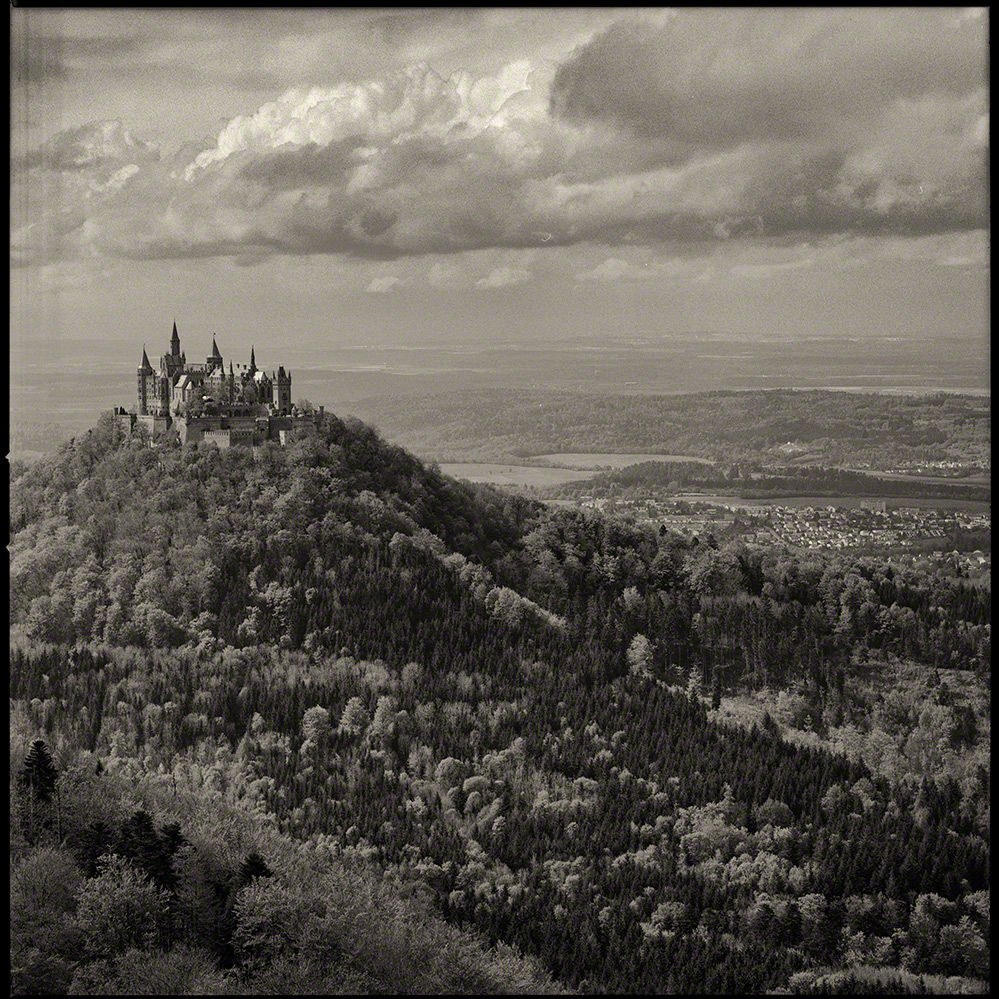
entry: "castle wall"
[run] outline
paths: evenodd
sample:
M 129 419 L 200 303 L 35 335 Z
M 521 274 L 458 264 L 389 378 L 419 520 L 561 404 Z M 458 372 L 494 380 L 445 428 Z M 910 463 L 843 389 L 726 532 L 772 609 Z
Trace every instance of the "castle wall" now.
M 230 430 L 206 430 L 202 432 L 202 439 L 205 443 L 209 443 L 213 444 L 221 449 L 228 449 L 232 443 Z
M 154 414 L 129 413 L 116 409 L 113 413 L 118 424 L 125 432 L 130 434 L 138 427 L 144 428 L 152 438 L 158 437 L 170 430 L 172 421 L 166 416 L 158 416 Z
M 132 413 L 124 413 L 115 411 L 114 415 L 118 424 L 124 432 L 130 434 L 135 425 L 136 419 L 136 414 Z
M 168 416 L 150 414 L 142 415 L 140 414 L 135 417 L 137 426 L 141 426 L 145 428 L 153 438 L 157 437 L 169 430 L 172 422 Z
M 217 416 L 213 417 L 188 417 L 177 420 L 181 442 L 185 444 L 202 440 L 205 431 L 214 431 L 223 429 L 223 417 Z
M 258 432 L 260 420 L 257 416 L 239 415 L 229 415 L 225 417 L 226 423 L 225 425 L 235 430 L 252 434 L 256 434 Z

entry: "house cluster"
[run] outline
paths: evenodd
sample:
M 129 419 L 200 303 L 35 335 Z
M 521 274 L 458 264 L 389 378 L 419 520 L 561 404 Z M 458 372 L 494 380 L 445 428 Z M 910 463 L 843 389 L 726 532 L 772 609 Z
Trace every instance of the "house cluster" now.
M 857 508 L 836 505 L 794 506 L 777 503 L 715 504 L 697 501 L 691 496 L 684 499 L 673 498 L 662 500 L 587 497 L 578 501 L 581 507 L 634 519 L 638 522 L 663 527 L 690 536 L 708 532 L 720 537 L 736 533 L 746 542 L 777 543 L 791 548 L 824 549 L 889 548 L 903 550 L 922 542 L 944 539 L 956 530 L 969 531 L 990 530 L 991 513 L 909 506 L 892 508 L 885 500 L 862 500 Z

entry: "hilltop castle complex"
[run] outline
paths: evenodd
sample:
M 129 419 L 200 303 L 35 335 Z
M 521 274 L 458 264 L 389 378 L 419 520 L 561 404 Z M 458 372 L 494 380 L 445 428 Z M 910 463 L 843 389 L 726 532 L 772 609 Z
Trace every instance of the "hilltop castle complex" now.
M 249 365 L 234 365 L 230 360 L 227 372 L 214 336 L 211 354 L 204 363 L 189 363 L 182 351 L 177 326 L 174 322 L 169 352 L 160 357 L 158 371 L 151 366 L 145 348 L 137 373 L 136 404 L 130 412 L 119 406 L 114 412 L 122 426 L 130 431 L 138 426 L 145 427 L 152 437 L 176 430 L 182 443 L 203 440 L 222 446 L 262 444 L 265 440 L 278 440 L 285 443 L 288 432 L 294 430 L 314 430 L 324 417 L 322 406 L 317 413 L 301 412 L 291 401 L 291 374 L 282 366 L 270 374 L 256 368 L 255 352 L 252 348 Z

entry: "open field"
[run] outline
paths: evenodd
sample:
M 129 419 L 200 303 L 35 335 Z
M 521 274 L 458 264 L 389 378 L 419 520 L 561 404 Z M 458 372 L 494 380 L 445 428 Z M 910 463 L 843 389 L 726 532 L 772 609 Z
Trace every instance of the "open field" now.
M 848 468 L 847 471 L 858 471 L 864 474 L 887 480 L 907 481 L 933 483 L 962 483 L 982 485 L 989 485 L 991 480 L 990 474 L 976 474 L 958 477 L 954 476 L 882 471 L 867 469 L 856 469 Z
M 421 456 L 447 462 L 506 462 L 517 466 L 542 462 L 558 467 L 602 464 L 618 468 L 638 460 L 675 459 L 691 456 L 730 463 L 795 464 L 893 469 L 938 463 L 988 466 L 990 412 L 973 396 L 946 395 L 909 397 L 829 392 L 722 392 L 684 395 L 601 395 L 559 391 L 508 390 L 501 392 L 477 389 L 396 400 L 366 400 L 358 414 L 375 424 L 385 437 Z
M 642 453 L 621 454 L 617 453 L 594 453 L 571 452 L 533 455 L 531 460 L 542 460 L 550 463 L 554 466 L 589 469 L 616 469 L 639 463 L 651 461 L 670 462 L 695 462 L 710 465 L 709 459 L 686 455 Z
M 591 477 L 596 471 L 589 471 L 556 467 L 521 466 L 502 463 L 474 462 L 453 462 L 440 464 L 440 469 L 444 474 L 474 482 L 505 486 L 548 486 L 583 480 Z
M 814 507 L 833 506 L 850 510 L 883 499 L 889 508 L 910 507 L 924 509 L 965 510 L 971 512 L 990 512 L 991 504 L 985 501 L 940 498 L 808 495 L 759 498 L 725 494 L 684 492 L 670 498 L 692 502 L 699 502 L 731 507 L 759 506 Z M 449 462 L 438 465 L 444 474 L 472 482 L 514 487 L 527 486 L 543 487 L 587 480 L 596 476 L 600 466 L 595 462 L 590 470 L 552 466 L 526 466 L 507 463 L 473 462 Z M 608 458 L 647 459 L 651 456 L 601 454 L 587 455 L 580 453 L 537 456 L 551 459 Z M 565 501 L 566 506 L 574 506 L 576 501 Z M 636 462 L 630 461 L 617 467 Z

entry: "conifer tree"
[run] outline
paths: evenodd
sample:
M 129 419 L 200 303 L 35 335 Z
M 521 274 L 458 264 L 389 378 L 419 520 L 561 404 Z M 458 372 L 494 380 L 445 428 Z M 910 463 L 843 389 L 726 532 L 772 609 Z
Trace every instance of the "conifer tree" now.
M 269 866 L 261 855 L 253 850 L 243 861 L 239 870 L 239 879 L 240 887 L 244 887 L 257 877 L 272 877 L 273 873 Z
M 53 763 L 49 749 L 44 740 L 38 739 L 33 742 L 26 756 L 19 778 L 20 785 L 33 793 L 40 802 L 48 802 L 52 797 L 58 777 L 58 773 Z

